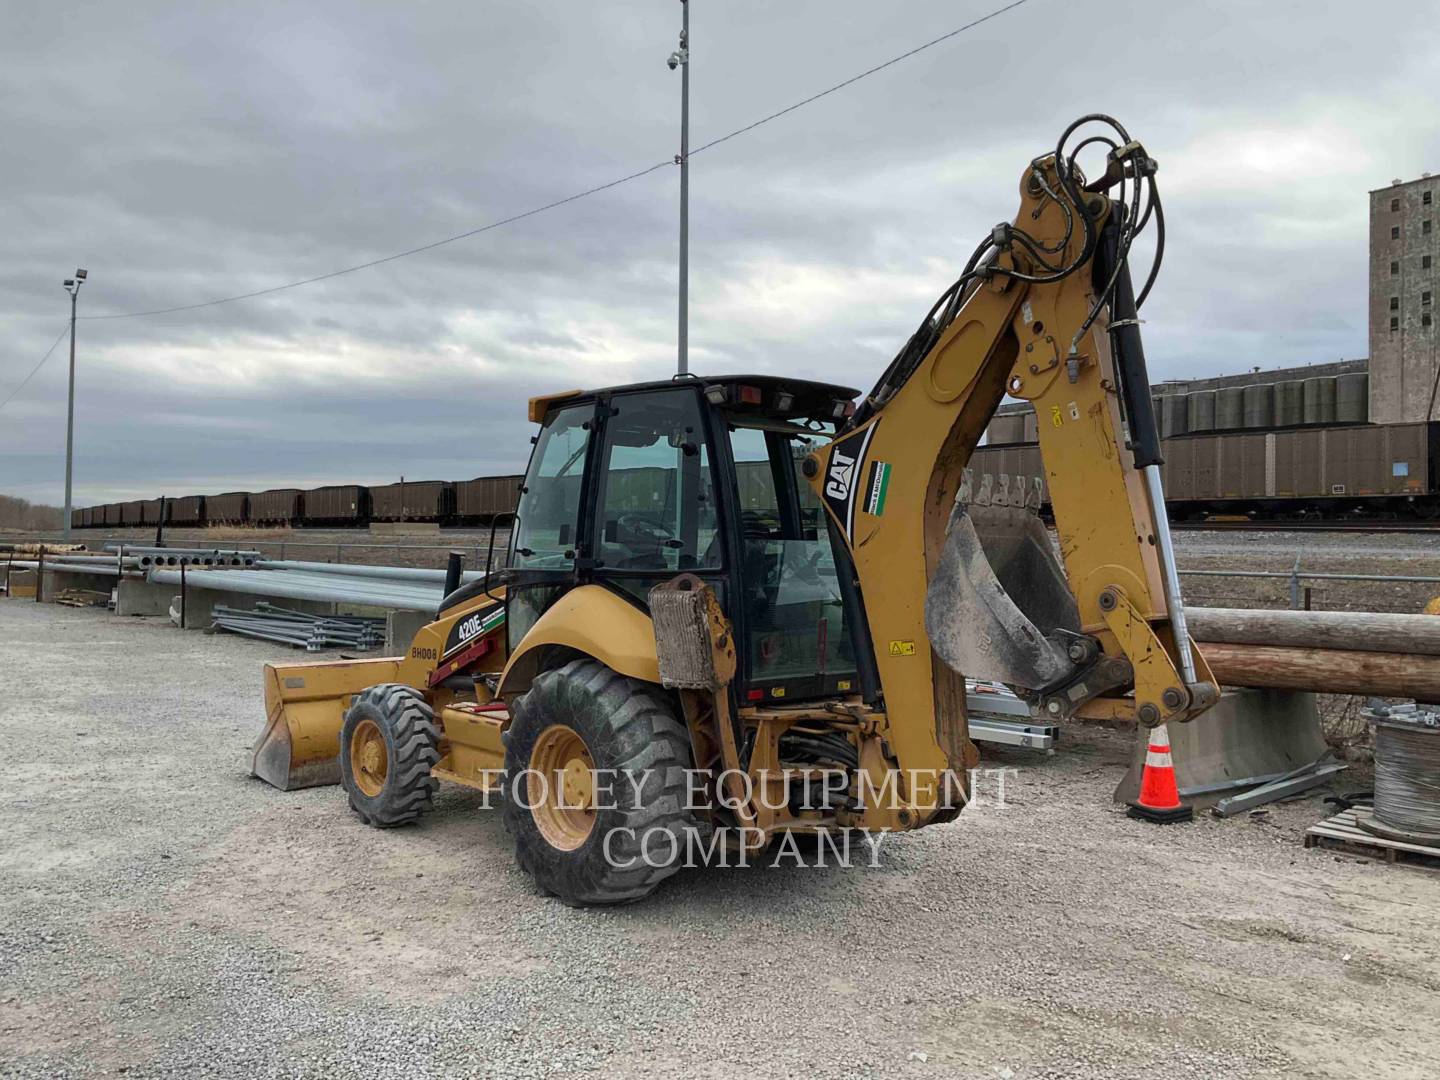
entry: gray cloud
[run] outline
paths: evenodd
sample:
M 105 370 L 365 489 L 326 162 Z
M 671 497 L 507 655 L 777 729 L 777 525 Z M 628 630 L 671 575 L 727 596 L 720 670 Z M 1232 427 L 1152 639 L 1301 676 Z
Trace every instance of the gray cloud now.
M 1082 110 L 1114 111 L 1158 158 L 1171 228 L 1166 267 L 1146 314 L 1147 347 L 1159 378 L 1365 354 L 1365 191 L 1440 162 L 1440 130 L 1426 88 L 1440 82 L 1440 31 L 1399 0 L 1369 5 L 1362 21 L 1341 4 L 1221 2 L 1032 3 L 760 130 L 696 156 L 692 182 L 692 348 L 696 368 L 779 370 L 867 386 L 987 228 L 1012 213 L 1020 168 Z M 86 265 L 85 315 L 191 303 L 329 271 L 474 227 L 669 157 L 676 148 L 678 80 L 662 63 L 679 27 L 677 3 L 542 4 L 510 3 L 10 6 L 0 47 L 0 226 L 8 251 L 0 269 L 0 397 L 9 392 L 59 332 L 67 311 L 59 278 Z M 81 323 L 76 500 L 410 476 L 461 477 L 520 468 L 528 447 L 523 401 L 533 392 L 665 375 L 673 362 L 676 176 L 669 168 L 612 191 L 423 255 L 275 296 L 156 318 Z M 694 0 L 694 140 L 698 144 L 987 11 L 994 3 Z M 63 475 L 65 346 L 0 417 L 0 491 L 58 502 Z

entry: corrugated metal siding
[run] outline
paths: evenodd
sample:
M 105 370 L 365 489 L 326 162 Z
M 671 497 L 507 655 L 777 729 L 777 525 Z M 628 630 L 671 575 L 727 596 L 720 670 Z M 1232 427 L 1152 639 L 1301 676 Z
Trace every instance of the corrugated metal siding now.
M 1428 425 L 1418 423 L 1291 430 L 1243 435 L 1190 436 L 1163 441 L 1163 478 L 1167 501 L 1180 502 L 1425 494 L 1430 491 Z M 984 474 L 1033 475 L 1040 471 L 1038 446 L 979 448 L 971 461 L 977 477 Z
M 445 481 L 406 481 L 408 482 L 370 487 L 372 517 L 376 520 L 389 521 L 407 520 L 434 521 L 448 519 L 454 514 L 455 500 L 455 484 Z
M 1195 490 L 1194 465 L 1196 449 L 1205 440 L 1199 439 L 1177 438 L 1162 443 L 1162 454 L 1165 460 L 1162 470 L 1162 483 L 1167 501 L 1180 502 L 1196 499 Z
M 1025 439 L 1026 419 L 1025 414 L 1019 413 L 995 415 L 987 429 L 987 445 L 1004 445 L 1020 443 Z
M 1193 498 L 1200 500 L 1208 500 L 1217 498 L 1220 490 L 1219 475 L 1219 462 L 1221 439 L 1212 437 L 1196 439 L 1193 466 Z
M 363 521 L 369 517 L 368 490 L 358 485 L 325 486 L 304 493 L 304 520 L 311 522 L 338 521 Z
M 249 494 L 245 492 L 230 492 L 206 497 L 207 519 L 208 524 L 244 524 L 248 519 L 247 515 Z
M 205 509 L 205 496 L 189 496 L 173 500 L 170 505 L 170 521 L 174 524 L 203 524 Z
M 1423 423 L 1337 429 L 1326 432 L 1327 477 L 1332 484 L 1344 484 L 1347 495 L 1407 494 L 1425 492 L 1428 479 L 1427 429 Z
M 271 489 L 261 492 L 251 494 L 249 504 L 249 520 L 256 523 L 281 522 L 286 523 L 299 520 L 302 515 L 302 492 L 298 489 Z
M 518 496 L 518 489 L 524 477 L 517 475 L 493 477 L 482 477 L 455 484 L 457 514 L 463 518 L 480 519 L 514 511 Z

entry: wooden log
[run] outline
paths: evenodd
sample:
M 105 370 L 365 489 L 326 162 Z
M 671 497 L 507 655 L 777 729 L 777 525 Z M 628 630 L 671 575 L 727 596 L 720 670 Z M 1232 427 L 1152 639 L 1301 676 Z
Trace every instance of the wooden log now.
M 1290 647 L 1309 649 L 1331 649 L 1440 656 L 1440 617 L 1421 614 L 1397 614 L 1364 612 L 1272 610 L 1211 608 L 1186 608 L 1186 616 L 1191 636 L 1198 641 Z
M 1440 701 L 1440 657 L 1418 654 L 1205 642 L 1198 643 L 1217 680 L 1224 686 L 1273 688 L 1289 690 L 1415 698 L 1421 701 Z

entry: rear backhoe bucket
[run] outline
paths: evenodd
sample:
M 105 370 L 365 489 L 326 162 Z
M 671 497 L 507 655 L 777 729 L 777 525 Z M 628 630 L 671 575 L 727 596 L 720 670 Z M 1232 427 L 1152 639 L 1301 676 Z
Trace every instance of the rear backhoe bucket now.
M 1216 705 L 1194 723 L 1170 725 L 1171 754 L 1180 796 L 1187 804 L 1202 807 L 1322 761 L 1328 753 L 1314 694 L 1266 689 L 1234 689 L 1225 691 Z M 1142 728 L 1137 734 L 1132 766 L 1115 790 L 1114 799 L 1118 804 L 1136 799 L 1150 732 Z
M 339 736 L 345 713 L 353 697 L 374 684 L 395 682 L 402 657 L 266 665 L 264 674 L 267 722 L 252 750 L 251 774 L 282 790 L 339 783 Z
M 971 678 L 988 679 L 1031 690 L 1043 690 L 1063 683 L 1078 671 L 1055 631 L 1079 632 L 1079 613 L 1045 526 L 1020 494 L 1019 505 L 991 505 L 988 482 L 973 506 L 958 500 L 952 513 L 944 547 L 926 596 L 926 627 L 935 651 L 950 668 Z

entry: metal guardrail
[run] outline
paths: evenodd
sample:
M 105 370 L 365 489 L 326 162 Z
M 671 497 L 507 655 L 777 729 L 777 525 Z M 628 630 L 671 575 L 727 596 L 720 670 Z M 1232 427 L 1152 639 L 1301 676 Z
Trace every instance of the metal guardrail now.
M 1251 571 L 1245 570 L 1179 569 L 1180 576 L 1204 576 L 1211 577 L 1286 580 L 1290 583 L 1289 592 L 1291 607 L 1296 610 L 1309 607 L 1308 588 L 1302 589 L 1302 581 L 1339 581 L 1414 584 L 1440 584 L 1440 576 L 1357 574 L 1302 571 L 1299 566 L 1301 561 L 1298 557 L 1290 571 Z

